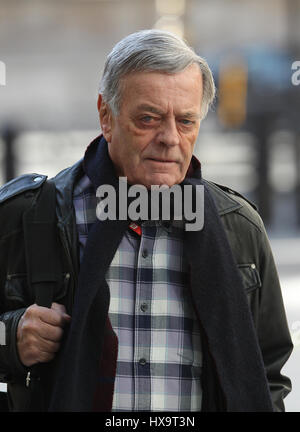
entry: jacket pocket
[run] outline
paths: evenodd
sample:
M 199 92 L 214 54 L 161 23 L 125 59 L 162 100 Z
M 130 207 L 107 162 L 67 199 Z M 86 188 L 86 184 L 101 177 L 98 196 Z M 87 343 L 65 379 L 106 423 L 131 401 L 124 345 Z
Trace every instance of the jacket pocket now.
M 4 293 L 5 295 L 6 310 L 11 310 L 23 307 L 28 303 L 29 299 L 28 291 L 27 287 L 26 274 L 20 274 L 8 274 L 6 278 Z
M 254 263 L 250 263 L 248 264 L 238 264 L 239 271 L 242 279 L 245 290 L 247 294 L 261 287 L 261 281 L 259 273 L 255 264 Z
M 25 307 L 30 305 L 35 302 L 35 294 L 33 288 L 28 286 L 26 273 L 20 273 L 16 274 L 8 274 L 6 278 L 4 293 L 5 293 L 5 306 L 6 310 L 13 310 L 21 307 Z M 61 283 L 58 284 L 53 297 L 53 301 L 57 301 L 61 299 L 66 295 L 69 284 L 70 276 L 68 272 L 62 275 Z

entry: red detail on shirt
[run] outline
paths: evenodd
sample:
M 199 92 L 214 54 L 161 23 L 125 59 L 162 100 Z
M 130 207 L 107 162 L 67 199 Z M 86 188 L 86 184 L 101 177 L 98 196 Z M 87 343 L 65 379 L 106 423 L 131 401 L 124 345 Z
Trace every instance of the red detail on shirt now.
M 133 222 L 131 222 L 129 226 L 130 230 L 131 229 L 139 235 L 141 236 L 142 232 L 141 227 L 137 224 Z

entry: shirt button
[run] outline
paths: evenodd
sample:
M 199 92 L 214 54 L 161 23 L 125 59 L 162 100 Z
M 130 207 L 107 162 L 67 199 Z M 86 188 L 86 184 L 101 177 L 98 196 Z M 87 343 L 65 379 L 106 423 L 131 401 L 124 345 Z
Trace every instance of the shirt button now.
M 148 250 L 147 249 L 143 249 L 142 253 L 142 257 L 145 258 L 149 257 L 148 256 Z
M 142 358 L 139 360 L 139 364 L 143 366 L 146 364 L 146 359 Z
M 148 305 L 146 303 L 142 303 L 140 307 L 140 309 L 144 312 L 146 312 L 148 308 Z

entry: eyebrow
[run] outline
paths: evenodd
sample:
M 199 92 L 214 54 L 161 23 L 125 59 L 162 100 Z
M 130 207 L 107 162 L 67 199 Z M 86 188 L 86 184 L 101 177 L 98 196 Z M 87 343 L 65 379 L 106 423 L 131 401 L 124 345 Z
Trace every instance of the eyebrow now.
M 201 117 L 200 112 L 199 114 L 190 112 L 184 112 L 186 113 L 182 113 L 181 116 L 185 118 L 192 119 L 200 119 Z
M 164 115 L 164 112 L 153 106 L 145 104 L 142 104 L 137 107 L 137 110 L 142 111 L 146 111 L 159 115 Z M 200 112 L 199 114 L 187 111 L 180 114 L 180 117 L 188 118 L 189 119 L 197 119 L 201 118 Z
M 142 104 L 137 107 L 138 112 L 139 111 L 146 111 L 154 113 L 154 114 L 163 115 L 163 112 L 160 110 L 150 105 Z

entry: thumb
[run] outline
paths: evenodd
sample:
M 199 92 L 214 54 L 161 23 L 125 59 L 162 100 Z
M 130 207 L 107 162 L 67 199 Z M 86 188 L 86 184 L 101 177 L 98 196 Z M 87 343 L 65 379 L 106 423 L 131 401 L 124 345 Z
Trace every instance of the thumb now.
M 71 318 L 72 317 L 68 314 L 67 314 L 65 306 L 61 304 L 54 302 L 53 302 L 51 306 L 51 309 L 56 311 L 62 315 L 66 320 L 70 320 Z

